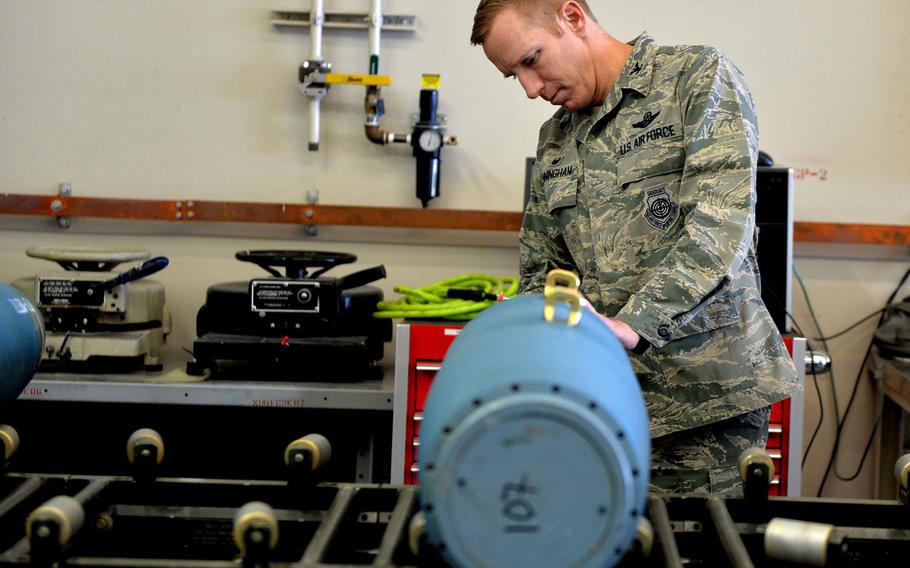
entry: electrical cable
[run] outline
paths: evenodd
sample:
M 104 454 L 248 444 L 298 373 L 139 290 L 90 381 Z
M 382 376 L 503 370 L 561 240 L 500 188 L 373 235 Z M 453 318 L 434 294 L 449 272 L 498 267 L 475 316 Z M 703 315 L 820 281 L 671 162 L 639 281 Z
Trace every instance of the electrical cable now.
M 819 417 L 802 458 L 801 463 L 801 469 L 804 469 L 807 458 L 824 420 L 824 403 L 818 381 L 818 377 L 813 364 L 811 370 L 814 385 L 818 400 L 819 410 Z M 767 292 L 770 298 L 779 309 L 783 310 L 786 316 L 792 324 L 794 331 L 802 337 L 806 337 L 806 335 L 792 313 L 788 311 L 783 303 L 778 296 L 774 293 L 773 288 L 767 286 L 763 279 L 761 279 L 762 286 L 762 290 Z M 810 358 L 814 359 L 814 352 L 808 339 L 806 345 Z M 795 360 L 793 364 L 798 364 Z
M 515 296 L 518 290 L 518 279 L 514 277 L 497 278 L 493 276 L 481 274 L 466 274 L 441 281 L 424 287 L 414 288 L 395 286 L 394 291 L 405 296 L 397 300 L 378 302 L 374 318 L 429 318 L 462 321 L 470 320 L 482 311 L 497 302 Z
M 855 322 L 844 329 L 830 336 L 825 336 L 818 323 L 808 293 L 799 273 L 794 266 L 794 272 L 803 294 L 810 312 L 821 337 L 810 338 L 822 342 L 826 351 L 831 354 L 826 341 L 838 338 L 855 329 L 867 321 L 882 313 L 885 309 L 879 309 Z M 824 412 L 820 390 L 818 384 L 817 378 L 813 367 L 812 371 L 814 384 L 819 401 L 820 418 L 806 447 L 802 460 L 802 468 L 804 466 L 818 433 L 823 420 Z M 844 481 L 851 481 L 859 476 L 859 470 L 852 475 L 845 478 L 839 475 L 835 468 L 835 476 Z M 874 439 L 875 432 L 882 418 L 879 414 L 872 433 L 870 435 L 870 440 Z M 871 446 L 871 442 L 867 442 L 866 449 L 863 455 L 865 456 Z M 832 393 L 835 398 L 835 407 L 837 410 L 836 393 Z M 835 384 L 832 372 L 832 390 Z M 809 350 L 811 356 L 811 346 Z
M 854 403 L 863 372 L 871 355 L 874 342 L 874 337 L 870 342 L 854 382 L 848 402 L 843 417 L 838 423 L 834 445 L 817 495 L 821 496 L 830 473 L 834 469 L 835 476 L 842 481 L 851 481 L 856 478 L 863 469 L 868 452 L 881 421 L 881 411 L 880 411 L 869 437 L 866 448 L 855 472 L 849 476 L 841 476 L 837 470 L 836 459 L 844 426 Z M 899 283 L 885 303 L 885 308 L 891 304 L 910 276 L 910 268 L 904 274 Z M 878 323 L 878 327 L 884 321 L 885 313 L 883 308 Z
M 818 421 L 809 440 L 801 460 L 801 470 L 805 468 L 806 461 L 822 425 L 824 420 L 824 406 L 821 391 L 819 386 L 817 374 L 813 364 L 811 375 L 812 373 L 813 382 L 819 404 L 819 414 Z M 810 356 L 814 356 L 810 349 Z
M 832 382 L 832 396 L 835 407 L 835 445 L 824 477 L 819 487 L 817 497 L 821 495 L 837 451 L 844 424 L 855 400 L 859 382 L 871 352 L 872 342 L 870 341 L 869 347 L 854 383 L 853 389 L 842 419 L 840 417 L 839 408 L 833 376 L 833 365 L 831 366 Z M 821 341 L 827 352 L 827 340 L 839 338 L 875 316 L 880 315 L 879 326 L 884 318 L 885 308 L 875 311 L 840 331 L 830 336 L 825 336 L 819 325 L 814 309 L 805 286 L 797 269 L 794 266 L 794 274 L 801 288 L 814 323 L 821 337 L 811 339 Z M 805 466 L 806 461 L 824 421 L 824 404 L 814 365 L 811 370 L 819 406 L 819 418 L 803 454 L 801 468 Z M 844 481 L 851 481 L 857 478 L 863 467 L 882 419 L 883 399 L 882 405 L 867 442 L 857 470 L 849 476 L 842 476 L 834 466 L 835 476 Z M 764 286 L 773 301 L 781 308 L 792 323 L 795 331 L 802 336 L 808 338 L 795 318 L 786 308 L 770 287 Z M 892 302 L 910 275 L 909 269 L 886 303 L 886 307 Z M 807 347 L 810 357 L 814 356 L 811 343 L 807 341 Z
M 880 394 L 881 400 L 879 406 L 879 410 L 866 443 L 866 447 L 858 465 L 853 473 L 847 476 L 842 475 L 837 469 L 837 459 L 836 452 L 832 452 L 832 458 L 834 477 L 842 481 L 852 481 L 857 478 L 862 471 L 865 464 L 868 453 L 882 420 L 884 412 L 884 396 Z M 874 343 L 874 338 L 869 340 L 869 345 L 853 384 L 853 388 L 844 414 L 844 418 L 841 422 L 838 434 L 838 439 L 834 442 L 838 444 L 840 440 L 840 436 L 844 426 L 847 421 L 847 415 L 850 411 L 856 396 L 863 371 L 866 367 L 872 354 L 872 347 Z M 893 302 L 895 297 L 910 275 L 910 269 L 908 269 L 897 288 L 885 304 L 887 306 Z M 878 323 L 879 327 L 885 319 L 884 309 L 879 319 Z M 824 485 L 825 478 L 821 482 Z M 825 474 L 827 476 L 827 470 Z
M 825 338 L 806 287 L 797 266 L 793 264 L 793 273 L 801 290 L 814 325 L 820 335 L 823 349 L 831 357 L 831 352 Z M 801 467 L 803 467 L 811 450 L 822 425 L 824 416 L 823 407 L 823 401 L 818 383 L 818 378 L 813 364 L 812 368 L 813 380 L 819 402 L 820 411 L 819 420 L 803 454 Z M 835 433 L 840 426 L 840 413 L 834 371 L 833 359 L 829 366 L 829 370 L 833 407 Z M 807 340 L 807 346 L 810 351 L 810 357 L 815 357 Z
M 825 411 L 823 398 L 821 392 L 818 380 L 818 376 L 813 365 L 810 366 L 812 378 L 818 401 L 819 411 L 819 416 L 815 427 L 804 452 L 801 461 L 800 470 L 804 469 L 809 454 L 813 446 L 819 431 L 824 422 Z M 796 320 L 792 313 L 788 311 L 781 300 L 775 295 L 772 288 L 767 288 L 768 293 L 780 309 L 782 309 L 787 317 L 791 322 L 795 331 L 802 337 L 807 337 Z M 806 348 L 809 353 L 810 359 L 814 360 L 814 352 L 807 338 L 806 344 Z
M 830 467 L 833 462 L 833 471 L 836 477 L 843 481 L 851 481 L 859 475 L 864 465 L 868 450 L 872 443 L 881 421 L 883 409 L 883 398 L 882 404 L 877 418 L 869 437 L 865 451 L 855 472 L 849 476 L 842 476 L 838 471 L 836 459 L 836 451 L 832 451 L 832 459 L 828 466 Z M 870 341 L 863 360 L 856 377 L 844 416 L 837 434 L 836 445 L 835 450 L 839 445 L 839 441 L 844 425 L 857 393 L 862 374 L 870 358 L 874 341 L 874 337 Z M 905 273 L 900 282 L 886 302 L 885 309 L 892 303 L 903 286 L 910 277 L 910 268 Z M 885 310 L 883 309 L 877 326 L 881 325 L 885 317 Z M 828 472 L 826 469 L 826 478 Z
M 846 477 L 841 476 L 837 471 L 837 465 L 835 462 L 834 472 L 839 480 L 847 482 L 855 480 L 860 474 L 869 451 L 874 441 L 877 432 L 883 418 L 884 404 L 884 397 L 883 393 L 879 395 L 880 399 L 879 410 L 876 419 L 862 455 L 859 465 L 854 473 Z
M 807 337 L 796 320 L 792 313 L 788 311 L 782 300 L 774 293 L 773 288 L 768 287 L 760 273 L 759 274 L 761 285 L 760 293 L 763 295 L 766 291 L 772 300 L 773 300 L 775 305 L 782 310 L 793 325 L 794 331 L 802 337 Z
M 835 339 L 840 337 L 851 331 L 863 323 L 882 313 L 884 309 L 880 309 L 855 322 L 843 330 L 830 336 L 824 337 L 812 337 L 813 340 L 825 341 Z
M 824 334 L 821 328 L 809 295 L 796 265 L 794 263 L 793 268 L 793 274 L 800 287 L 806 302 L 809 313 L 816 328 L 822 337 L 818 339 L 823 342 L 822 343 L 825 350 L 828 351 L 828 348 Z

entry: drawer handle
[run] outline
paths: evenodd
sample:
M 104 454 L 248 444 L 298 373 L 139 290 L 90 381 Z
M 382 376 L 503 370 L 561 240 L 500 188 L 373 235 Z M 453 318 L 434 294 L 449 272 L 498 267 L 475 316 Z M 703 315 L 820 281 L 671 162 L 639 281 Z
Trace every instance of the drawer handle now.
M 768 455 L 773 459 L 781 459 L 783 454 L 779 451 L 768 451 Z
M 418 371 L 426 371 L 435 372 L 441 370 L 441 364 L 417 364 L 414 368 Z
M 419 437 L 413 439 L 412 444 L 413 447 L 419 447 L 420 445 L 420 441 Z
M 777 434 L 779 433 L 783 433 L 783 428 L 780 426 L 769 426 L 769 433 Z
M 770 485 L 778 485 L 780 484 L 780 480 L 778 476 L 777 478 L 776 476 L 771 480 Z
M 419 473 L 420 470 L 419 465 L 415 464 L 412 464 L 410 467 L 410 472 L 415 473 Z
M 412 418 L 414 422 L 418 422 L 422 421 L 423 417 L 422 412 L 415 412 Z

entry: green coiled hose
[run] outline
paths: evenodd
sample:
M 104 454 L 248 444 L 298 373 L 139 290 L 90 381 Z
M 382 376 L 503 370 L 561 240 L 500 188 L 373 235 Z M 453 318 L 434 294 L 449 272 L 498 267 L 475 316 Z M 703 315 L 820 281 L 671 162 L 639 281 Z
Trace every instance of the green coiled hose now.
M 493 276 L 482 274 L 466 274 L 438 282 L 425 287 L 409 288 L 402 286 L 395 286 L 394 291 L 404 296 L 398 300 L 379 302 L 373 316 L 377 318 L 406 318 L 411 319 L 428 318 L 461 321 L 470 320 L 486 308 L 503 299 L 512 297 L 518 292 L 518 279 L 514 277 L 497 278 Z

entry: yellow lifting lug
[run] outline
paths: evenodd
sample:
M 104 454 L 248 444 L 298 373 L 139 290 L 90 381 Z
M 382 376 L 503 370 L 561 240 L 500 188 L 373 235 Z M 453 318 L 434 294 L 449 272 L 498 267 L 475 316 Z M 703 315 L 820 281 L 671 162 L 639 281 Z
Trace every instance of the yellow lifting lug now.
M 392 77 L 387 75 L 357 74 L 331 73 L 327 73 L 325 77 L 325 83 L 330 85 L 334 84 L 347 85 L 378 86 L 380 87 L 392 85 Z
M 544 319 L 552 324 L 556 319 L 556 304 L 561 303 L 569 304 L 569 313 L 565 323 L 570 327 L 576 326 L 582 318 L 582 296 L 578 289 L 580 285 L 580 279 L 576 274 L 566 270 L 554 269 L 548 273 L 544 293 Z

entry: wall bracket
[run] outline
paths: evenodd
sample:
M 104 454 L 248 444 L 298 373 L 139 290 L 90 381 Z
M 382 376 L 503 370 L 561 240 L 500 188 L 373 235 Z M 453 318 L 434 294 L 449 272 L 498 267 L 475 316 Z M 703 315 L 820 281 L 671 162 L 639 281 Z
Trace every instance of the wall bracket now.
M 329 28 L 352 29 L 368 29 L 370 25 L 370 14 L 362 14 L 331 12 L 325 12 L 324 27 Z M 282 27 L 310 27 L 310 11 L 285 11 L 273 10 L 271 18 L 272 25 Z M 383 14 L 381 30 L 392 32 L 416 32 L 416 15 L 403 15 Z

